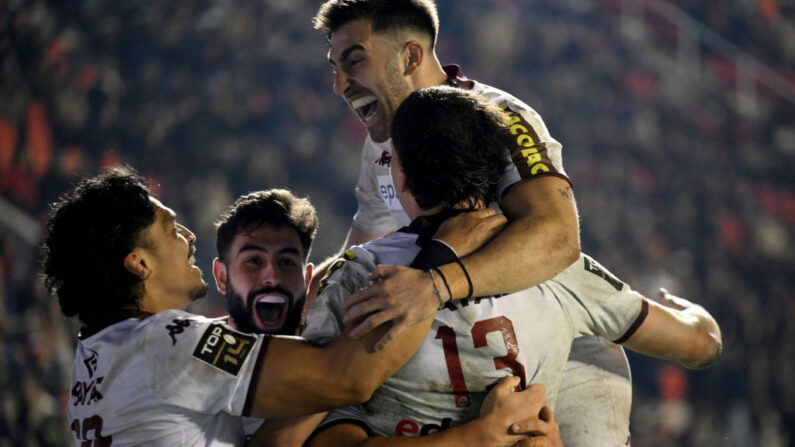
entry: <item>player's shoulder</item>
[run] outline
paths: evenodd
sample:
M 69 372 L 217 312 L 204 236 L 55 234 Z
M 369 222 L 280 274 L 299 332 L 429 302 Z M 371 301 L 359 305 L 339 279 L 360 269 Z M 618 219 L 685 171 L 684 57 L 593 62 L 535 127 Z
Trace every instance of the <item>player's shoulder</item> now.
M 401 229 L 369 242 L 361 247 L 365 249 L 373 256 L 374 265 L 410 265 L 419 252 L 421 247 L 417 243 L 417 234 L 413 232 Z
M 186 311 L 174 309 L 159 312 L 141 320 L 141 325 L 145 327 L 156 327 L 164 325 L 172 325 L 179 321 L 184 327 L 197 326 L 203 326 L 215 323 L 228 323 L 228 316 L 213 318 L 191 313 Z
M 344 251 L 328 268 L 320 282 L 318 293 L 322 294 L 327 291 L 332 284 L 341 285 L 343 289 L 347 290 L 359 287 L 366 281 L 366 277 L 375 269 L 375 256 L 362 246 L 353 246 Z
M 161 346 L 164 350 L 183 345 L 193 344 L 206 332 L 215 326 L 228 326 L 228 317 L 212 318 L 180 310 L 166 310 L 152 315 L 142 320 L 136 329 L 149 340 L 150 346 Z
M 388 168 L 391 157 L 391 144 L 389 139 L 383 142 L 375 142 L 368 134 L 364 141 L 362 149 L 362 159 L 367 162 L 379 166 Z
M 523 101 L 510 93 L 489 85 L 474 81 L 472 91 L 479 94 L 494 103 L 503 108 L 507 108 L 511 111 L 516 112 L 527 112 L 538 115 L 533 108 Z

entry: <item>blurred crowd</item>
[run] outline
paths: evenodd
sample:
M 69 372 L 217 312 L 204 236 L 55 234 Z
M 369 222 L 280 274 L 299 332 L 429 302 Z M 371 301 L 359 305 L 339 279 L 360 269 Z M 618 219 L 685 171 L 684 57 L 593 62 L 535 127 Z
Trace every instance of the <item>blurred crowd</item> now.
M 680 8 L 789 82 L 789 98 L 760 81 L 738 93 L 739 64 L 746 60 L 697 42 L 697 64 L 681 65 L 681 33 L 677 23 L 643 8 L 641 0 L 559 1 L 479 0 L 465 3 L 440 0 L 440 61 L 460 64 L 469 76 L 508 91 L 534 107 L 564 147 L 564 165 L 574 184 L 580 211 L 583 249 L 648 297 L 660 286 L 704 304 L 716 317 L 723 331 L 724 352 L 717 365 L 705 371 L 686 371 L 670 363 L 630 355 L 635 385 L 632 424 L 634 446 L 795 446 L 795 326 L 785 323 L 795 315 L 795 256 L 792 250 L 795 222 L 795 8 L 769 0 L 710 3 L 681 1 Z M 252 190 L 285 186 L 313 200 L 322 221 L 313 261 L 332 254 L 342 243 L 356 205 L 352 194 L 365 130 L 333 93 L 325 40 L 309 23 L 319 2 L 306 0 L 129 0 L 10 0 L 0 3 L 0 199 L 42 226 L 49 204 L 77 179 L 119 162 L 129 164 L 147 177 L 152 188 L 198 236 L 198 258 L 209 280 L 214 247 L 213 221 L 236 196 Z M 0 445 L 68 445 L 72 440 L 65 414 L 77 324 L 62 317 L 38 277 L 38 247 L 9 228 L 10 214 L 0 220 Z M 225 311 L 217 293 L 192 310 L 214 315 Z

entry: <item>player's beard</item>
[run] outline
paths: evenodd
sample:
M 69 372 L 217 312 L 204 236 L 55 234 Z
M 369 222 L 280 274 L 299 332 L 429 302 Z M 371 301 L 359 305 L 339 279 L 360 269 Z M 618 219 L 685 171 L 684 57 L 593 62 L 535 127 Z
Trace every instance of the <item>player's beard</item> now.
M 385 68 L 386 72 L 386 80 L 380 87 L 382 94 L 379 100 L 379 106 L 381 109 L 380 126 L 373 129 L 367 129 L 373 141 L 380 143 L 385 141 L 391 137 L 391 123 L 397 108 L 412 92 L 411 88 L 403 77 L 397 59 L 393 59 L 388 62 Z
M 201 298 L 205 297 L 208 291 L 208 287 L 206 283 L 202 280 L 200 285 L 195 288 L 189 292 L 190 301 L 194 301 Z
M 281 335 L 295 335 L 301 319 L 301 312 L 306 295 L 305 292 L 296 300 L 290 292 L 283 288 L 279 287 L 266 287 L 249 292 L 247 299 L 244 300 L 241 294 L 235 290 L 233 286 L 229 283 L 227 289 L 227 294 L 228 312 L 238 330 L 249 333 L 271 333 Z M 274 292 L 284 294 L 288 299 L 287 315 L 283 325 L 276 332 L 264 331 L 257 326 L 254 320 L 254 312 L 256 312 L 253 302 L 257 295 Z

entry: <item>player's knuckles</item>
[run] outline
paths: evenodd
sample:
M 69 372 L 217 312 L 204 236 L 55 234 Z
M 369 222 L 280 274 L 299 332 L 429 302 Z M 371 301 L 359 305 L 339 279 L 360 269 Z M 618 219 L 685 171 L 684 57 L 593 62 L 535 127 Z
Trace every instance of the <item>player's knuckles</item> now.
M 499 392 L 510 392 L 510 389 L 515 386 L 519 383 L 519 378 L 514 376 L 507 376 L 500 379 L 500 380 L 495 387 L 495 390 Z
M 378 299 L 380 303 L 383 307 L 394 307 L 398 304 L 398 300 L 393 292 L 392 293 L 385 291 L 385 294 Z

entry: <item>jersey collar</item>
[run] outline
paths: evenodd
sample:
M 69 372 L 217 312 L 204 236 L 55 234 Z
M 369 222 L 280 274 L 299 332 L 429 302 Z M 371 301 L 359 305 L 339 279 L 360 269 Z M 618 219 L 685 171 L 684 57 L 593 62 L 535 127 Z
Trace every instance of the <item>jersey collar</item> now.
M 443 69 L 447 76 L 447 80 L 445 81 L 445 85 L 470 90 L 474 87 L 474 81 L 466 77 L 460 66 L 453 64 L 443 66 Z
M 462 213 L 476 211 L 472 209 L 448 209 L 435 214 L 420 216 L 413 220 L 409 225 L 398 230 L 400 232 L 418 234 L 416 244 L 421 247 L 431 240 L 436 232 L 443 222 Z

